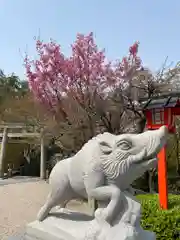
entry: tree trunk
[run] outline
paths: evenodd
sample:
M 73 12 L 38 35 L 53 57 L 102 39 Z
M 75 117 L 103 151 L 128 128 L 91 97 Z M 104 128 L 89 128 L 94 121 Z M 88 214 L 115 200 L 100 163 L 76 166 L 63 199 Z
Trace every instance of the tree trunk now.
M 177 147 L 176 152 L 176 170 L 178 174 L 179 176 L 180 174 L 180 151 L 179 146 L 180 142 L 179 138 L 179 134 L 177 134 L 175 135 Z
M 149 182 L 148 180 L 149 186 L 149 192 L 151 193 L 155 193 L 155 189 L 154 178 L 154 172 L 155 172 L 153 168 L 152 170 L 148 171 L 149 175 Z

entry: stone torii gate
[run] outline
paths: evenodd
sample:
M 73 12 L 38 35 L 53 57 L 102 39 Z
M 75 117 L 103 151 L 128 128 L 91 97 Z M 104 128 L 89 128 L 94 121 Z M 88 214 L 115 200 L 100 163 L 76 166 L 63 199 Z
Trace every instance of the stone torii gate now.
M 4 177 L 5 159 L 7 143 L 9 138 L 39 138 L 40 140 L 40 148 L 41 152 L 40 163 L 40 178 L 42 179 L 46 179 L 46 165 L 45 146 L 45 136 L 43 130 L 39 133 L 35 132 L 31 133 L 24 132 L 18 133 L 12 133 L 8 132 L 9 129 L 13 129 L 15 128 L 22 129 L 25 127 L 21 125 L 19 126 L 2 125 L 0 128 L 3 129 L 3 133 L 0 133 L 0 137 L 2 138 L 1 144 L 0 159 L 0 179 L 3 179 Z

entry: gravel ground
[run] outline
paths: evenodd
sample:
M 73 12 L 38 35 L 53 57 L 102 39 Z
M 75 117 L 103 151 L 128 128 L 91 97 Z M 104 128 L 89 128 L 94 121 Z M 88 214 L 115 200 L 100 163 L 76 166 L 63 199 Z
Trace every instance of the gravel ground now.
M 20 232 L 23 231 L 26 224 L 34 220 L 38 211 L 44 202 L 49 191 L 49 185 L 45 182 L 39 181 L 37 182 L 26 182 L 1 186 L 0 187 L 0 240 L 4 240 L 8 239 L 8 237 Z M 88 212 L 87 204 L 79 202 L 73 201 L 69 204 L 68 208 L 74 209 L 78 211 Z

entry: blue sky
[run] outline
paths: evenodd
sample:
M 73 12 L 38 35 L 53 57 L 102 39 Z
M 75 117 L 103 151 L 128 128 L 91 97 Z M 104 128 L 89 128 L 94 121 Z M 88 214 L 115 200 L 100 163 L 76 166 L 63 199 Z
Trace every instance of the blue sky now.
M 48 41 L 51 37 L 61 44 L 65 54 L 70 54 L 70 45 L 75 39 L 77 32 L 84 33 L 94 32 L 98 46 L 106 49 L 107 58 L 114 60 L 120 58 L 127 53 L 129 45 L 136 40 L 140 40 L 140 56 L 142 57 L 144 64 L 154 70 L 159 68 L 167 55 L 170 61 L 178 61 L 180 57 L 180 0 L 174 0 L 168 1 L 158 0 L 145 1 L 139 0 L 88 0 L 30 0 L 0 0 L 0 26 L 1 30 L 0 45 L 0 67 L 7 73 L 14 72 L 24 79 L 23 55 L 26 50 L 31 57 L 36 55 L 34 37 L 39 35 L 39 29 L 41 39 Z

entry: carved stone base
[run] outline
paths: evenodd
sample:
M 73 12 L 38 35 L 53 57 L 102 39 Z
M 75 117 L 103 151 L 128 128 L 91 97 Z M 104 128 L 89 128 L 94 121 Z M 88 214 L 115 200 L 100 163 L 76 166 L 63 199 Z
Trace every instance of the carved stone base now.
M 62 212 L 62 210 L 58 210 L 57 212 L 53 213 L 46 219 L 42 222 L 35 221 L 27 225 L 24 239 L 27 240 L 131 240 L 156 240 L 155 234 L 148 231 L 145 231 L 141 228 L 135 228 L 129 225 L 123 223 L 119 223 L 112 227 L 108 223 L 104 221 L 100 222 L 88 215 L 80 213 L 70 211 Z
M 92 217 L 84 214 L 73 212 L 67 211 L 62 212 L 62 210 L 53 213 L 46 219 L 43 222 L 35 221 L 27 225 L 26 230 L 25 236 L 25 240 L 66 240 L 83 239 L 85 230 L 89 225 L 92 219 Z

